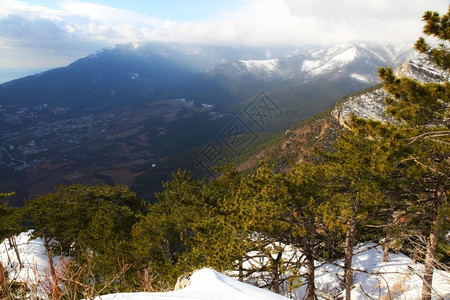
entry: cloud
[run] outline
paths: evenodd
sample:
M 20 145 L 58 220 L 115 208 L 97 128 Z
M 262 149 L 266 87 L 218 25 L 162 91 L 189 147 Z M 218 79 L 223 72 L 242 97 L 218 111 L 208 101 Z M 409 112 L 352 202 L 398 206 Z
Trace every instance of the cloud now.
M 290 9 L 293 15 L 299 18 L 307 18 L 312 16 L 317 23 L 315 28 L 310 28 L 317 34 L 319 39 L 328 38 L 338 40 L 360 40 L 395 41 L 402 42 L 406 40 L 415 40 L 421 33 L 422 25 L 420 21 L 423 14 L 426 10 L 435 10 L 445 12 L 448 4 L 446 0 L 423 1 L 419 0 L 398 0 L 394 1 L 386 0 L 360 0 L 356 1 L 350 0 L 320 1 L 315 0 L 309 1 L 304 1 L 286 0 L 285 3 Z
M 4 18 L 0 19 L 0 38 L 3 38 L 15 40 L 26 40 L 33 39 L 41 41 L 44 40 L 57 40 L 63 38 L 65 31 L 59 26 L 53 22 L 49 20 L 45 19 L 38 19 L 32 20 L 16 15 L 9 15 Z
M 215 20 L 182 22 L 167 20 L 137 12 L 79 1 L 62 1 L 57 8 L 52 9 L 15 0 L 0 0 L 0 68 L 27 67 L 54 67 L 69 63 L 98 49 L 121 43 L 150 40 L 235 45 L 265 45 L 330 44 L 357 40 L 364 41 L 414 41 L 421 33 L 422 23 L 420 19 L 425 10 L 447 11 L 448 0 L 313 0 L 236 0 L 238 5 L 232 11 L 214 12 Z
M 172 40 L 227 44 L 250 45 L 295 45 L 308 43 L 313 44 L 327 44 L 356 41 L 412 42 L 421 34 L 422 28 L 421 17 L 426 10 L 446 11 L 447 0 L 432 0 L 425 2 L 421 0 L 312 0 L 243 0 L 240 7 L 234 10 L 223 14 L 215 22 L 187 22 L 183 23 L 167 22 L 153 30 L 146 31 L 144 36 L 153 40 Z
M 68 1 L 62 2 L 58 9 L 52 9 L 41 6 L 29 5 L 24 2 L 15 0 L 0 0 L 0 68 L 50 68 L 65 65 L 75 60 L 101 48 L 110 47 L 116 44 L 142 40 L 146 38 L 145 32 L 161 25 L 162 21 L 156 18 L 139 13 L 109 7 L 102 5 L 80 2 Z

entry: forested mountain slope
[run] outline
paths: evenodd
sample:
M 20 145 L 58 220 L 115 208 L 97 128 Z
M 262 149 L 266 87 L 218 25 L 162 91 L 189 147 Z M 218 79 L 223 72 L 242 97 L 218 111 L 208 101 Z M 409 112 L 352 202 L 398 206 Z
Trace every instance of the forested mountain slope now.
M 283 170 L 288 169 L 291 163 L 295 163 L 310 158 L 313 153 L 315 148 L 322 149 L 330 149 L 333 143 L 342 129 L 346 127 L 346 123 L 351 114 L 362 118 L 381 121 L 393 121 L 393 117 L 386 115 L 386 107 L 385 100 L 388 95 L 380 85 L 376 85 L 366 90 L 343 97 L 334 107 L 285 132 L 284 136 L 277 139 L 268 144 L 267 148 L 251 157 L 240 160 L 246 160 L 239 164 L 239 170 L 245 170 L 254 167 L 261 158 L 266 156 Z M 397 76 L 406 76 L 414 79 L 420 82 L 436 82 L 441 83 L 448 80 L 448 74 L 446 74 L 424 58 L 421 59 L 409 60 L 404 61 L 396 71 Z

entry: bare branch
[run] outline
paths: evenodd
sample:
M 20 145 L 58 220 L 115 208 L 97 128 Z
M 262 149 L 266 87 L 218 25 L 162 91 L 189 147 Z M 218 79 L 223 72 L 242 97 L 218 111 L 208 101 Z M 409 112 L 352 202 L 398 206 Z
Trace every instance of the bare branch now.
M 403 139 L 409 141 L 411 142 L 408 144 L 411 144 L 415 142 L 420 139 L 432 139 L 440 137 L 450 136 L 450 131 L 433 131 L 429 132 L 426 132 L 417 136 L 410 138 Z M 435 141 L 437 142 L 441 142 L 447 144 L 448 144 L 448 142 L 437 140 Z

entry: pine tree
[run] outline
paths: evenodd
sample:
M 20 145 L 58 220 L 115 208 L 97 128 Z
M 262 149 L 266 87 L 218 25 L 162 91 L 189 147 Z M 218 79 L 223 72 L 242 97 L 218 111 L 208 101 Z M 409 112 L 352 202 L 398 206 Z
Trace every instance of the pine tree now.
M 12 209 L 13 208 L 9 207 L 7 201 L 6 203 L 0 202 L 0 242 L 4 239 L 9 236 L 11 229 L 10 231 L 9 221 L 7 220 L 8 216 L 10 216 Z M 0 193 L 0 200 L 5 199 L 14 195 L 16 194 L 14 193 Z
M 57 195 L 53 192 L 37 197 L 32 200 L 26 200 L 25 202 L 24 213 L 26 218 L 25 221 L 31 223 L 34 230 L 33 232 L 33 236 L 42 238 L 46 252 L 49 266 L 53 281 L 53 282 L 57 282 L 57 278 L 53 258 L 53 250 L 50 243 L 54 238 L 64 236 L 66 226 L 64 226 L 63 221 L 70 217 L 66 206 L 59 203 Z
M 289 279 L 286 275 L 288 268 L 291 277 L 295 277 L 296 273 L 297 265 L 290 264 L 285 252 L 286 245 L 291 243 L 289 224 L 283 216 L 286 211 L 287 200 L 289 197 L 287 188 L 281 174 L 274 174 L 273 167 L 267 160 L 263 160 L 254 174 L 250 174 L 242 179 L 238 191 L 232 198 L 233 207 L 238 208 L 239 214 L 237 214 L 232 210 L 229 214 L 229 218 L 235 223 L 234 227 L 239 231 L 243 232 L 243 238 L 246 242 L 247 246 L 245 253 L 245 260 L 250 261 L 259 259 L 268 263 L 242 271 L 249 276 L 256 271 L 262 274 L 269 274 L 262 280 L 266 281 L 266 287 L 277 293 L 280 293 L 284 282 Z M 264 257 L 254 257 L 249 253 L 254 253 L 258 256 Z M 242 217 L 234 218 L 239 215 Z M 240 272 L 242 268 L 238 268 Z
M 198 261 L 189 261 L 185 258 L 192 248 L 191 238 L 194 233 L 193 228 L 194 221 L 199 219 L 199 215 L 204 215 L 204 207 L 201 194 L 204 185 L 203 181 L 192 178 L 190 172 L 178 170 L 172 174 L 172 180 L 163 183 L 164 191 L 156 194 L 157 202 L 151 206 L 147 215 L 133 227 L 132 234 L 134 253 L 139 268 L 143 271 L 158 274 L 154 280 L 152 289 L 167 289 L 167 284 L 173 285 L 178 276 L 197 268 L 199 265 Z
M 110 242 L 123 240 L 126 235 L 130 236 L 133 224 L 146 209 L 145 203 L 126 187 L 118 185 L 112 186 L 101 184 L 94 186 L 76 185 L 60 185 L 54 193 L 48 193 L 26 201 L 23 210 L 23 219 L 33 230 L 33 236 L 43 238 L 50 269 L 54 282 L 57 282 L 55 268 L 53 262 L 53 256 L 56 251 L 63 255 L 69 255 L 82 261 L 86 243 L 94 255 L 106 254 L 104 246 L 100 243 L 105 240 L 99 237 L 98 231 L 107 236 Z M 116 244 L 108 244 L 115 247 L 110 249 L 109 256 L 105 255 L 101 257 L 108 257 L 109 262 L 122 258 Z M 89 236 L 92 240 L 86 241 Z M 100 275 L 106 276 L 108 274 L 104 273 Z M 116 217 L 113 221 L 112 216 Z
M 385 123 L 365 120 L 352 117 L 349 123 L 352 132 L 362 139 L 369 139 L 379 144 L 373 150 L 373 171 L 377 173 L 377 180 L 390 204 L 388 211 L 393 216 L 387 218 L 385 253 L 386 258 L 393 232 L 400 220 L 410 228 L 418 224 L 415 234 L 427 234 L 428 238 L 422 298 L 429 300 L 431 296 L 431 284 L 440 225 L 448 223 L 449 218 L 447 194 L 448 190 L 450 141 L 449 120 L 449 98 L 450 86 L 448 80 L 450 55 L 448 50 L 450 5 L 449 12 L 441 17 L 437 12 L 425 12 L 423 19 L 426 23 L 423 33 L 434 36 L 443 42 L 436 47 L 431 47 L 422 37 L 416 42 L 416 49 L 437 65 L 446 75 L 446 81 L 439 83 L 421 83 L 407 77 L 397 78 L 391 68 L 380 68 L 379 73 L 384 88 L 390 96 L 386 99 L 387 113 L 395 118 L 397 122 Z
M 295 165 L 285 177 L 287 187 L 290 196 L 286 206 L 287 210 L 291 213 L 285 215 L 287 222 L 291 225 L 294 242 L 297 246 L 301 248 L 306 260 L 307 272 L 307 280 L 306 299 L 316 299 L 315 290 L 315 261 L 318 257 L 317 248 L 321 245 L 319 232 L 325 229 L 332 229 L 328 231 L 333 231 L 336 226 L 337 212 L 329 209 L 334 205 L 330 201 L 331 197 L 329 185 L 334 174 L 330 174 L 324 164 L 320 165 L 316 165 L 312 163 L 301 163 Z
M 339 214 L 345 234 L 344 259 L 344 279 L 346 291 L 345 299 L 350 299 L 351 291 L 353 288 L 353 276 L 352 265 L 353 251 L 356 241 L 358 227 L 366 223 L 370 212 L 374 210 L 385 200 L 379 189 L 377 174 L 373 168 L 372 154 L 378 146 L 375 140 L 367 138 L 362 138 L 353 131 L 349 130 L 341 133 L 336 144 L 336 148 L 334 152 L 330 152 L 323 154 L 324 162 L 329 170 L 333 174 L 332 183 L 331 200 L 334 206 L 338 206 Z
M 123 271 L 124 265 L 131 266 L 134 262 L 134 258 L 132 254 L 131 236 L 132 226 L 140 219 L 141 213 L 132 211 L 127 205 L 118 205 L 106 200 L 99 207 L 88 224 L 87 228 L 79 233 L 77 244 L 80 250 L 76 258 L 77 263 L 81 265 L 88 265 L 100 284 L 104 281 L 114 277 Z M 120 285 L 122 291 L 126 286 L 128 281 L 132 282 L 130 276 L 125 276 L 121 281 L 117 280 L 108 288 L 114 290 L 116 285 Z
M 448 222 L 449 214 L 444 209 L 448 207 L 449 169 L 450 138 L 449 123 L 450 112 L 449 105 L 450 84 L 447 79 L 444 83 L 420 83 L 406 77 L 398 78 L 394 75 L 392 70 L 383 68 L 378 71 L 385 90 L 391 95 L 386 101 L 388 105 L 387 112 L 399 120 L 396 125 L 397 135 L 402 140 L 401 149 L 404 157 L 397 163 L 409 181 L 411 194 L 415 197 L 417 206 L 421 206 L 421 221 L 425 226 L 428 237 L 427 249 L 423 279 L 422 299 L 431 299 L 432 292 L 431 288 L 435 257 L 439 234 L 439 229 L 443 222 Z M 450 6 L 448 12 L 441 17 L 438 12 L 427 12 L 422 16 L 425 22 L 424 33 L 438 38 L 442 43 L 436 47 L 430 46 L 423 38 L 419 38 L 415 46 L 418 51 L 424 54 L 440 68 L 448 77 L 450 62 L 450 54 L 448 50 L 448 45 L 450 34 L 449 26 Z
M 8 202 L 4 203 L 0 203 L 0 242 L 6 238 L 7 238 L 10 246 L 14 249 L 20 268 L 24 266 L 17 246 L 16 239 L 16 235 L 23 231 L 23 227 L 21 223 L 22 217 L 21 211 L 19 208 L 13 207 L 8 206 Z M 9 193 L 0 193 L 0 199 L 4 199 L 15 195 L 15 192 Z
M 232 268 L 234 262 L 244 256 L 246 248 L 247 230 L 248 223 L 245 219 L 248 215 L 244 209 L 242 203 L 236 202 L 236 196 L 240 187 L 241 179 L 239 174 L 233 166 L 228 166 L 216 169 L 218 176 L 203 186 L 200 197 L 201 207 L 196 210 L 202 211 L 192 223 L 193 234 L 189 238 L 189 243 L 192 251 L 189 255 L 202 266 L 207 266 L 215 268 L 222 271 L 227 269 Z
M 371 165 L 371 169 L 380 189 L 383 193 L 385 200 L 372 211 L 370 215 L 372 223 L 367 225 L 370 228 L 383 229 L 384 237 L 384 261 L 387 261 L 390 248 L 394 239 L 394 233 L 404 231 L 406 227 L 410 225 L 406 220 L 410 220 L 415 212 L 411 207 L 410 183 L 407 179 L 405 174 L 398 168 L 398 162 L 402 160 L 406 153 L 403 146 L 404 142 L 395 125 L 377 121 L 358 118 L 352 115 L 349 120 L 349 129 L 360 139 L 366 139 L 373 143 L 370 161 Z

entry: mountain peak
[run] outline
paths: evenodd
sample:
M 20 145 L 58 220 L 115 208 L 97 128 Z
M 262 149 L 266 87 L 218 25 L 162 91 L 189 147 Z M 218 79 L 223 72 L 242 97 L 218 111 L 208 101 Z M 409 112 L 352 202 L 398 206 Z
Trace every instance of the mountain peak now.
M 397 67 L 398 63 L 393 56 L 393 46 L 385 45 L 373 45 L 365 44 L 361 45 L 354 43 L 347 43 L 321 49 L 305 54 L 272 59 L 248 60 L 241 59 L 215 68 L 212 73 L 219 74 L 225 77 L 232 78 L 255 77 L 280 80 L 295 79 L 310 79 L 333 74 L 334 77 L 346 76 L 351 79 L 367 84 L 377 84 L 379 80 L 376 74 L 379 67 L 392 65 Z M 398 55 L 404 55 L 409 58 L 412 52 L 412 48 L 405 50 L 400 49 Z M 390 50 L 385 50 L 387 46 Z

